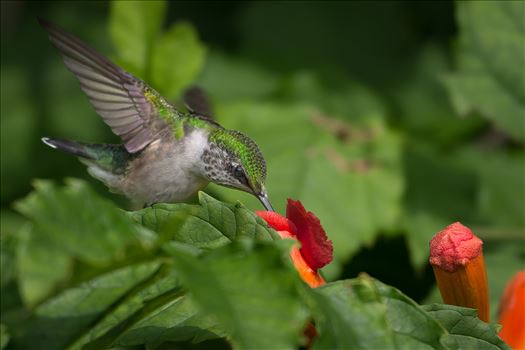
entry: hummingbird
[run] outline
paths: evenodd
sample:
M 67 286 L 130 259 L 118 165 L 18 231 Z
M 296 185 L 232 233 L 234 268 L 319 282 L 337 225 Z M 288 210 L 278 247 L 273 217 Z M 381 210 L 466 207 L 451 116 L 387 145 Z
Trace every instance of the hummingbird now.
M 151 87 L 141 80 L 118 66 L 76 37 L 48 21 L 38 18 L 40 25 L 45 29 L 52 44 L 61 52 L 65 65 L 76 77 L 94 109 L 117 136 L 122 140 L 123 144 L 99 144 L 44 137 L 42 141 L 48 146 L 77 156 L 87 167 L 88 173 L 105 184 L 111 191 L 125 195 L 133 202 L 145 207 L 160 202 L 172 203 L 185 201 L 211 182 L 227 187 L 244 191 L 256 196 L 267 210 L 273 211 L 265 186 L 266 172 L 265 160 L 257 144 L 242 132 L 224 128 L 212 118 L 208 101 L 200 88 L 190 89 L 186 94 L 186 111 L 176 108 Z

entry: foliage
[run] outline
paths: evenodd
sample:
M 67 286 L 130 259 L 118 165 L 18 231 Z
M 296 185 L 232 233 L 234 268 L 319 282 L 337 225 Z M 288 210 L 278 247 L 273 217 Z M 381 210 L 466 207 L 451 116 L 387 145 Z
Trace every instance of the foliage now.
M 459 113 L 465 114 L 474 109 L 494 120 L 495 124 L 517 140 L 525 141 L 525 130 L 523 126 L 523 110 L 525 106 L 525 86 L 522 75 L 525 56 L 523 48 L 524 26 L 522 16 L 525 6 L 522 2 L 503 2 L 495 4 L 488 2 L 463 2 L 458 4 L 458 20 L 462 30 L 459 40 L 460 51 L 458 56 L 459 70 L 447 79 L 447 84 L 451 93 L 454 104 Z
M 449 223 L 460 220 L 484 240 L 493 315 L 505 281 L 524 265 L 523 234 L 525 230 L 525 164 L 523 112 L 525 98 L 523 2 L 376 2 L 291 2 L 205 3 L 150 1 L 68 4 L 2 3 L 1 130 L 1 291 L 0 348 L 97 348 L 145 345 L 151 349 L 173 341 L 186 348 L 196 341 L 223 347 L 224 339 L 238 348 L 277 344 L 286 349 L 303 344 L 302 328 L 313 319 L 320 333 L 313 348 L 377 347 L 434 348 L 504 347 L 494 334 L 468 310 L 438 305 L 421 307 L 400 291 L 366 276 L 356 278 L 352 259 L 358 256 L 367 273 L 395 285 L 417 301 L 439 302 L 429 269 L 425 269 L 430 237 Z M 252 211 L 261 205 L 247 194 L 210 185 L 195 204 L 160 204 L 138 211 L 122 211 L 127 204 L 86 175 L 85 168 L 74 159 L 45 148 L 38 139 L 45 135 L 95 142 L 119 142 L 101 122 L 34 20 L 35 14 L 51 19 L 148 83 L 178 106 L 183 89 L 193 84 L 201 85 L 211 96 L 217 120 L 226 127 L 243 131 L 258 142 L 268 162 L 267 186 L 272 203 L 282 214 L 287 197 L 298 199 L 319 217 L 334 246 L 335 261 L 322 270 L 328 280 L 342 279 L 312 291 L 304 287 L 286 259 L 287 246 Z M 71 176 L 88 180 L 68 179 L 64 185 L 38 180 L 30 184 L 33 178 L 59 179 Z M 461 329 L 450 326 L 457 321 Z
M 456 349 L 455 338 L 462 334 L 470 335 L 459 345 L 468 347 L 476 343 L 489 344 L 495 348 L 506 349 L 493 329 L 489 329 L 469 310 L 460 311 L 468 315 L 467 325 L 451 334 L 448 324 L 457 322 L 457 308 L 442 305 L 431 308 L 440 317 L 434 317 L 401 292 L 367 276 L 332 283 L 314 290 L 302 283 L 287 256 L 291 245 L 282 240 L 253 213 L 242 206 L 222 203 L 201 192 L 198 205 L 178 204 L 161 204 L 136 212 L 122 212 L 94 193 L 81 180 L 70 180 L 63 186 L 41 181 L 37 183 L 35 191 L 18 203 L 17 207 L 27 215 L 34 229 L 26 241 L 47 241 L 55 250 L 46 257 L 51 263 L 37 260 L 30 264 L 32 251 L 11 252 L 17 247 L 2 244 L 5 251 L 3 268 L 20 270 L 14 285 L 7 283 L 2 288 L 2 293 L 21 293 L 22 303 L 13 310 L 3 310 L 3 322 L 16 333 L 10 334 L 2 327 L 3 339 L 16 349 L 40 347 L 48 349 L 96 349 L 140 345 L 155 348 L 164 343 L 190 340 L 196 342 L 226 337 L 234 348 L 294 348 L 303 342 L 302 333 L 309 319 L 319 325 L 315 348 L 343 348 L 358 344 L 360 348 L 394 347 L 398 348 L 425 347 L 439 349 Z M 53 211 L 44 215 L 31 215 L 39 210 L 30 209 L 54 200 Z M 55 244 L 51 231 L 74 237 L 64 244 Z M 108 205 L 97 219 L 85 220 L 94 209 Z M 62 263 L 69 263 L 66 275 L 53 261 L 52 256 L 58 256 Z M 106 241 L 90 242 L 89 237 L 106 231 Z M 45 291 L 36 297 L 27 293 L 27 285 Z M 79 223 L 86 241 L 75 237 Z M 99 259 L 92 259 L 91 251 L 97 251 Z M 100 247 L 113 247 L 105 252 Z

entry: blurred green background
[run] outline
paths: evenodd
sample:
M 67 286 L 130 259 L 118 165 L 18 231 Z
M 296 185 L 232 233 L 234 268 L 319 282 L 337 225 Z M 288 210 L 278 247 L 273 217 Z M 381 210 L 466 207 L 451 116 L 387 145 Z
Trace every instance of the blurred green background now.
M 438 301 L 431 268 L 427 264 L 429 239 L 451 222 L 461 221 L 484 240 L 494 314 L 504 283 L 525 264 L 525 165 L 524 161 L 525 107 L 525 6 L 523 2 L 378 1 L 326 2 L 188 1 L 150 4 L 129 2 L 1 2 L 1 236 L 15 235 L 25 219 L 15 212 L 11 204 L 31 191 L 33 178 L 62 180 L 65 176 L 87 179 L 98 192 L 125 208 L 129 206 L 123 198 L 109 194 L 102 185 L 90 178 L 81 164 L 72 157 L 51 150 L 40 142 L 42 135 L 94 142 L 119 142 L 92 109 L 73 75 L 66 69 L 58 53 L 36 21 L 36 15 L 59 24 L 152 85 L 175 103 L 184 88 L 196 83 L 210 94 L 218 119 L 225 127 L 241 130 L 254 138 L 267 158 L 269 174 L 267 184 L 271 200 L 278 211 L 283 213 L 287 197 L 298 199 L 319 217 L 335 247 L 335 261 L 323 271 L 328 279 L 352 277 L 362 271 L 399 288 L 419 302 Z M 210 186 L 207 192 L 230 203 L 238 199 L 253 209 L 261 209 L 259 202 L 242 193 Z

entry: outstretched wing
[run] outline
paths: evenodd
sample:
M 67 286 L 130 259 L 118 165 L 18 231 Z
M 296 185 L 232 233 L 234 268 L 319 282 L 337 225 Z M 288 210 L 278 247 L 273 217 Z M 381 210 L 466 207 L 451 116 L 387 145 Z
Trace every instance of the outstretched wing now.
M 65 64 L 75 75 L 78 79 L 82 89 L 87 95 L 94 108 L 116 135 L 120 136 L 128 152 L 133 153 L 140 151 L 155 139 L 166 124 L 158 115 L 158 105 L 170 106 L 166 101 L 139 79 L 119 67 L 72 35 L 53 24 L 39 18 L 39 23 L 48 33 L 50 40 L 62 53 Z

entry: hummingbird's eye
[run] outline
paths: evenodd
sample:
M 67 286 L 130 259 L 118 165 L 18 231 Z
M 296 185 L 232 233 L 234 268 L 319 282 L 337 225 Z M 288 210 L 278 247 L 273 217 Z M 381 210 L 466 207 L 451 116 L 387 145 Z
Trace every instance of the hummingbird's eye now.
M 242 166 L 238 165 L 237 165 L 234 170 L 234 177 L 237 179 L 242 181 L 245 177 L 244 172 Z

